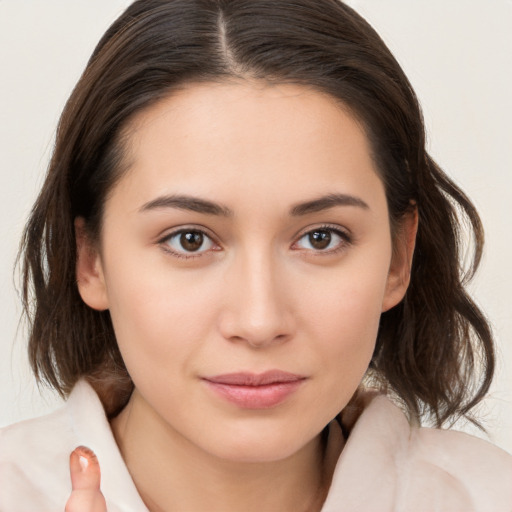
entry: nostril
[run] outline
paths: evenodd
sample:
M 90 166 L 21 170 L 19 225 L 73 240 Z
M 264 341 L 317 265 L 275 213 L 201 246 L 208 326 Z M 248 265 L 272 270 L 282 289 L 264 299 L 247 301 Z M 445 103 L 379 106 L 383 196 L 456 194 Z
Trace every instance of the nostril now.
M 287 340 L 289 336 L 286 334 L 280 334 L 278 335 L 259 338 L 251 337 L 246 338 L 245 341 L 251 346 L 257 348 L 265 347 L 271 345 L 282 343 Z

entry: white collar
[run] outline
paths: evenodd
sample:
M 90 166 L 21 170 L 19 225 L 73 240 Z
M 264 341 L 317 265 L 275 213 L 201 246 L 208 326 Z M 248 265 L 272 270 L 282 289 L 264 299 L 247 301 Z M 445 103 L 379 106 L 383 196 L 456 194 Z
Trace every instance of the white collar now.
M 393 509 L 396 498 L 395 493 L 397 477 L 397 459 L 406 452 L 411 429 L 403 413 L 386 398 L 378 395 L 364 410 L 352 429 L 336 465 L 328 495 L 321 512 L 338 512 L 342 502 L 345 510 L 378 510 L 382 512 Z M 68 399 L 67 404 L 74 431 L 77 435 L 80 443 L 90 447 L 97 455 L 101 464 L 102 481 L 101 486 L 107 500 L 123 511 L 148 512 L 137 490 L 120 452 L 99 398 L 91 386 L 84 380 L 79 380 Z M 329 445 L 341 429 L 335 420 L 330 426 Z M 372 492 L 368 493 L 370 487 Z
M 96 454 L 100 462 L 101 472 L 101 488 L 106 498 L 108 507 L 110 502 L 124 512 L 148 512 L 138 492 L 125 464 L 113 435 L 112 431 L 99 398 L 91 386 L 84 380 L 80 380 L 73 389 L 68 399 L 67 404 L 73 428 L 79 439 L 79 443 L 90 447 Z

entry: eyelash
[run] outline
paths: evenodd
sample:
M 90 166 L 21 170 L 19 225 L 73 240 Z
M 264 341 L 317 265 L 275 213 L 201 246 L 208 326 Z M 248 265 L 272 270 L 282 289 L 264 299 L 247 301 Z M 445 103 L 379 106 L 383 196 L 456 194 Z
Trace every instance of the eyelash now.
M 327 232 L 331 234 L 338 236 L 341 240 L 335 248 L 323 250 L 316 250 L 310 249 L 318 256 L 324 256 L 338 254 L 344 250 L 353 243 L 352 237 L 345 231 L 336 226 L 328 225 L 322 225 L 313 229 L 309 229 L 301 234 L 293 245 L 297 244 L 301 240 L 305 237 L 315 232 Z
M 205 239 L 209 239 L 213 245 L 217 245 L 212 236 L 211 236 L 203 229 L 192 227 L 187 228 L 181 228 L 168 234 L 157 242 L 166 252 L 177 258 L 186 259 L 192 259 L 200 257 L 207 251 L 199 252 L 192 252 L 188 253 L 184 252 L 179 252 L 171 249 L 168 242 L 172 239 L 181 235 L 185 233 L 198 233 L 204 236 Z M 218 248 L 213 250 L 219 250 Z
M 308 230 L 302 233 L 293 244 L 294 245 L 307 236 L 315 232 L 328 232 L 337 236 L 342 240 L 336 248 L 325 250 L 316 250 L 312 249 L 308 250 L 319 256 L 332 255 L 336 254 L 344 250 L 353 243 L 352 238 L 348 233 L 336 227 L 328 225 L 324 225 Z M 176 231 L 169 233 L 157 242 L 162 248 L 173 256 L 182 259 L 193 259 L 203 256 L 208 250 L 200 252 L 190 252 L 190 253 L 174 251 L 169 246 L 169 240 L 185 233 L 198 233 L 210 240 L 212 244 L 217 245 L 212 236 L 202 229 L 191 227 L 189 228 L 182 228 Z M 220 249 L 212 249 L 217 252 Z

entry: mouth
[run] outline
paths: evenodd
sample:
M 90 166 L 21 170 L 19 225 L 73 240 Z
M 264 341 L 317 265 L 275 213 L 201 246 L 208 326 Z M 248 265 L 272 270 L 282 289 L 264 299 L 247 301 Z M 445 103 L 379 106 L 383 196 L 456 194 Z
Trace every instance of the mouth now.
M 240 372 L 206 377 L 202 379 L 210 390 L 223 399 L 243 409 L 266 409 L 278 406 L 289 398 L 305 381 L 307 377 L 278 370 L 272 370 L 259 374 Z

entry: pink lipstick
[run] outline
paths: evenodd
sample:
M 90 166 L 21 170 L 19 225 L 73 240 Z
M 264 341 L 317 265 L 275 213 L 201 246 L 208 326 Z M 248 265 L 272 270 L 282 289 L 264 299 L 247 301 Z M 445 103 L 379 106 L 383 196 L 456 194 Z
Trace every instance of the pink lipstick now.
M 272 370 L 260 374 L 256 374 L 243 372 L 226 374 L 203 378 L 203 380 L 211 390 L 225 399 L 241 408 L 250 409 L 265 409 L 275 407 L 283 402 L 300 387 L 306 377 L 278 370 Z

